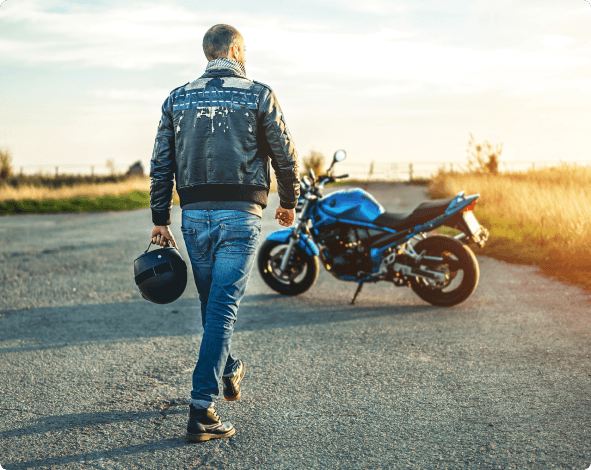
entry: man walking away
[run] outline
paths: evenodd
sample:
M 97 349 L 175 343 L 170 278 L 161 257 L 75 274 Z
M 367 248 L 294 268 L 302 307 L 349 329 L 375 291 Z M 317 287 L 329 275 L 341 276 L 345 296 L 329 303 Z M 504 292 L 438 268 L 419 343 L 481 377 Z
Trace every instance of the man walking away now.
M 219 380 L 223 381 L 224 398 L 228 401 L 238 400 L 241 394 L 241 382 L 245 374 L 245 363 L 231 352 L 231 340 L 240 302 L 244 295 L 253 264 L 260 233 L 262 209 L 266 207 L 270 181 L 270 163 L 275 171 L 280 202 L 274 217 L 284 226 L 292 225 L 299 192 L 299 175 L 296 150 L 275 95 L 268 86 L 245 77 L 245 48 L 243 36 L 232 26 L 220 24 L 209 29 L 203 38 L 203 49 L 209 62 L 204 74 L 199 78 L 172 91 L 163 105 L 151 163 L 151 205 L 154 228 L 151 239 L 158 245 L 176 244 L 169 228 L 174 178 L 182 210 L 182 233 L 190 258 L 201 305 L 202 322 L 204 330 L 197 363 L 193 373 L 189 420 L 186 437 L 193 441 L 206 441 L 213 438 L 226 438 L 236 433 L 233 425 L 220 419 L 215 410 L 213 400 L 219 393 Z

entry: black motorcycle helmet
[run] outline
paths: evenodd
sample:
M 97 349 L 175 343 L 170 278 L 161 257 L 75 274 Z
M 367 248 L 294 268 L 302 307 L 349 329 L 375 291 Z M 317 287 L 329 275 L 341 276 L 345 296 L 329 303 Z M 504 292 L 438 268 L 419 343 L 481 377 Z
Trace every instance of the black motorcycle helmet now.
M 142 295 L 145 299 L 158 304 L 165 304 L 170 303 L 178 299 L 183 293 L 186 287 L 187 281 L 187 266 L 177 249 L 173 247 L 167 247 L 148 252 L 151 246 L 151 242 L 147 250 L 134 261 L 134 268 L 135 282 L 139 289 Z

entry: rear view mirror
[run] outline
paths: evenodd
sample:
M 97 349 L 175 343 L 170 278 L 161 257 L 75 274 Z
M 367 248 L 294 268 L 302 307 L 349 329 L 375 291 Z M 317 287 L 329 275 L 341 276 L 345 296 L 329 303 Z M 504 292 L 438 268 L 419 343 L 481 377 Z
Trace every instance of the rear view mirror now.
M 309 171 L 309 175 L 313 183 L 316 179 L 315 174 L 313 170 L 314 169 L 310 169 Z
M 334 162 L 341 162 L 346 159 L 346 152 L 343 150 L 341 149 L 336 151 L 333 157 Z
M 303 177 L 301 180 L 301 181 L 306 188 L 311 187 L 312 185 L 312 183 L 309 177 L 307 176 L 303 176 Z
M 346 153 L 344 150 L 340 149 L 341 150 L 338 150 L 334 153 L 333 160 L 330 166 L 327 171 L 329 174 L 333 167 L 336 162 L 340 162 L 346 159 Z

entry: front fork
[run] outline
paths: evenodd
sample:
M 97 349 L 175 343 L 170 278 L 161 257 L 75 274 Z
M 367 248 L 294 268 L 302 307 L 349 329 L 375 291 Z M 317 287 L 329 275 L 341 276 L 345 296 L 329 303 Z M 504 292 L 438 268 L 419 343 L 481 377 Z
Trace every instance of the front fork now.
M 298 239 L 298 234 L 297 236 L 296 232 L 292 232 L 287 248 L 283 256 L 280 266 L 280 271 L 282 275 L 285 271 L 287 267 L 291 253 Z
M 293 249 L 299 238 L 299 234 L 305 227 L 307 231 L 307 226 L 305 220 L 305 216 L 307 212 L 308 207 L 310 203 L 310 199 L 306 199 L 298 220 L 297 220 L 295 229 L 290 236 L 289 242 L 280 264 L 280 271 L 282 275 L 285 272 Z

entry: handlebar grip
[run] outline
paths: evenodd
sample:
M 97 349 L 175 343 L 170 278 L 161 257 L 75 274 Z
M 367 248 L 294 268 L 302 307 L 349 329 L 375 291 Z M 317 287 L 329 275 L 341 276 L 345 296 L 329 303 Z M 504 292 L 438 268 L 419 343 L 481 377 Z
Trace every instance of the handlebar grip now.
M 333 178 L 338 179 L 345 178 L 349 177 L 349 174 L 343 174 L 345 175 L 336 176 Z

